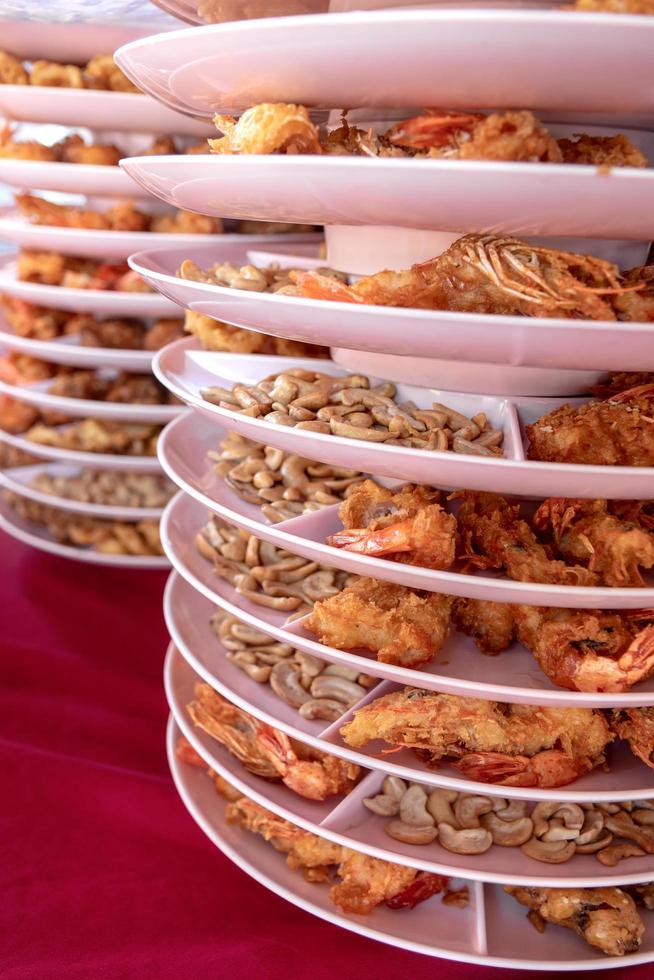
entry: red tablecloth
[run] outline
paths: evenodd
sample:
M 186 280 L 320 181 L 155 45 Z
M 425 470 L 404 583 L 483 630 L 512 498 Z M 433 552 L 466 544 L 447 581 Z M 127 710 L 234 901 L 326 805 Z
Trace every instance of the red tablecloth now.
M 167 640 L 160 610 L 164 574 L 100 569 L 31 551 L 0 533 L 0 637 L 3 649 L 0 699 L 0 977 L 4 980 L 200 980 L 230 976 L 272 980 L 366 980 L 370 977 L 453 980 L 499 980 L 502 971 L 447 962 L 398 951 L 348 933 L 301 912 L 262 888 L 223 858 L 187 815 L 170 782 L 164 751 L 166 709 L 160 672 Z M 652 975 L 650 967 L 617 970 L 610 975 L 643 980 Z

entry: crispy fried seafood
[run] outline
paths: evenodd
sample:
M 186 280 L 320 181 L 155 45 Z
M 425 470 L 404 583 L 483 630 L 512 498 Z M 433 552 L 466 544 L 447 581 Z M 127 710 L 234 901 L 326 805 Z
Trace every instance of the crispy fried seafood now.
M 591 709 L 536 707 L 519 704 L 506 704 L 407 688 L 378 699 L 355 711 L 352 720 L 340 729 L 344 742 L 356 749 L 370 741 L 380 739 L 397 748 L 411 748 L 430 765 L 437 765 L 441 759 L 446 759 L 467 778 L 498 785 L 553 787 L 568 784 L 603 763 L 605 749 L 614 737 L 604 716 L 598 711 Z
M 455 495 L 462 502 L 457 516 L 460 541 L 460 555 L 470 567 L 484 569 L 503 569 L 511 578 L 521 581 L 537 581 L 543 583 L 570 585 L 593 585 L 596 581 L 596 575 L 580 565 L 567 565 L 564 561 L 552 558 L 546 549 L 537 539 L 529 524 L 520 517 L 520 505 L 507 502 L 503 497 L 493 494 L 468 491 L 462 491 Z
M 82 88 L 138 93 L 140 90 L 132 84 L 115 63 L 111 55 L 99 55 L 94 57 L 83 67 L 70 64 L 63 64 L 41 60 L 34 61 L 28 71 L 20 60 L 5 52 L 0 51 L 0 83 L 9 84 L 28 84 L 40 86 Z
M 342 912 L 362 915 L 368 914 L 384 902 L 392 909 L 409 909 L 442 891 L 447 886 L 447 878 L 367 856 L 304 830 L 277 816 L 241 794 L 225 780 L 208 770 L 217 791 L 229 801 L 226 810 L 227 821 L 261 836 L 279 852 L 285 854 L 288 866 L 293 870 L 300 870 L 307 881 L 317 883 L 329 881 L 333 873 L 340 880 L 330 888 L 330 898 Z M 203 762 L 186 740 L 179 740 L 176 755 L 185 762 L 205 769 Z
M 654 15 L 654 0 L 577 0 L 573 9 L 577 11 L 589 11 L 593 12 L 631 14 L 650 15 Z
M 545 923 L 552 923 L 573 930 L 590 945 L 597 948 L 609 956 L 620 956 L 637 951 L 640 947 L 645 928 L 632 897 L 623 890 L 615 887 L 592 888 L 543 888 L 516 886 L 504 886 L 504 890 L 521 904 L 530 909 L 529 918 L 539 931 L 543 931 Z
M 647 166 L 647 160 L 625 135 L 591 138 L 583 135 L 574 140 L 557 141 L 530 111 L 509 111 L 487 115 L 426 108 L 424 114 L 403 120 L 381 134 L 348 125 L 345 113 L 340 126 L 325 135 L 312 123 L 306 108 L 297 104 L 263 103 L 246 110 L 238 121 L 232 116 L 216 115 L 213 121 L 223 137 L 209 141 L 211 152 L 218 154 L 271 154 L 275 153 L 306 154 L 357 155 L 373 157 L 427 157 L 455 159 L 604 164 L 643 167 Z M 584 140 L 583 148 L 576 152 L 577 143 Z
M 100 290 L 111 290 L 131 292 L 148 292 L 150 288 L 145 281 L 124 262 L 108 263 L 78 257 L 62 255 L 58 253 L 21 250 L 18 257 L 17 268 L 17 276 L 19 280 L 74 288 Z
M 511 607 L 519 640 L 531 651 L 544 673 L 558 686 L 573 690 L 592 692 L 625 692 L 635 684 L 644 681 L 654 673 L 654 610 L 634 615 L 605 612 L 525 606 Z
M 349 793 L 360 776 L 360 767 L 291 739 L 287 735 L 261 722 L 221 697 L 207 684 L 196 684 L 195 700 L 186 706 L 193 723 L 223 745 L 249 772 L 272 781 L 281 780 L 287 787 L 303 797 L 314 800 L 323 800 L 331 796 Z
M 429 568 L 447 569 L 454 563 L 455 553 L 456 517 L 445 512 L 437 501 L 440 493 L 424 487 L 409 485 L 396 492 L 389 491 L 369 479 L 355 487 L 339 508 L 339 514 L 344 526 L 344 530 L 328 537 L 327 544 L 346 550 L 371 556 L 384 557 Z
M 600 584 L 617 587 L 643 587 L 644 582 L 639 568 L 651 569 L 654 565 L 654 535 L 634 522 L 622 519 L 610 513 L 607 500 L 592 500 L 549 498 L 539 508 L 533 518 L 533 526 L 547 539 L 552 539 L 558 552 L 567 561 L 582 564 L 597 575 Z
M 380 662 L 395 664 L 413 669 L 431 661 L 441 648 L 448 635 L 452 598 L 435 593 L 417 593 L 402 586 L 366 578 L 361 578 L 337 595 L 316 603 L 309 617 L 303 621 L 303 626 L 317 637 L 321 643 L 343 650 L 362 648 L 374 652 Z
M 457 629 L 473 638 L 480 651 L 488 655 L 496 655 L 507 649 L 513 641 L 515 634 L 515 624 L 514 615 L 509 605 L 490 601 L 465 598 L 457 598 L 453 600 L 452 617 Z
M 51 226 L 100 230 L 145 231 L 161 233 L 220 234 L 224 230 L 220 219 L 203 216 L 183 211 L 177 211 L 170 215 L 152 215 L 137 209 L 132 201 L 124 201 L 110 207 L 103 212 L 87 210 L 67 205 L 59 205 L 30 194 L 16 194 L 15 201 L 21 214 L 34 223 Z
M 329 349 L 324 347 L 275 337 L 229 325 L 205 315 L 187 309 L 185 313 L 184 330 L 196 336 L 204 349 L 237 353 L 252 353 L 271 354 L 294 357 L 329 358 Z
M 360 279 L 351 286 L 318 273 L 293 270 L 288 274 L 297 287 L 297 295 L 309 298 L 376 305 L 491 314 L 533 316 L 548 318 L 648 321 L 654 319 L 654 292 L 651 267 L 637 269 L 622 276 L 616 266 L 603 259 L 531 245 L 513 238 L 484 235 L 468 235 L 457 240 L 442 255 L 398 272 L 387 270 Z
M 47 146 L 35 140 L 18 140 L 13 138 L 13 129 L 7 124 L 0 132 L 0 159 L 18 159 L 28 161 L 41 161 L 117 166 L 122 154 L 118 148 L 111 144 L 97 144 L 89 145 L 80 135 L 70 135 L 57 143 Z
M 642 708 L 632 708 L 614 709 L 611 715 L 611 726 L 617 736 L 628 741 L 632 752 L 648 766 L 654 769 L 654 707 L 644 707 Z
M 574 464 L 625 466 L 654 466 L 654 385 L 648 384 L 615 394 L 605 401 L 584 404 L 576 407 L 565 405 L 555 409 L 526 427 L 529 459 Z

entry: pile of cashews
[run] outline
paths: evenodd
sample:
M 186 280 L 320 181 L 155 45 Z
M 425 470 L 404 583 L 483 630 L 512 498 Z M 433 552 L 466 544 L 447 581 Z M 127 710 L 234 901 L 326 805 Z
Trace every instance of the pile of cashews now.
M 566 862 L 577 854 L 593 854 L 604 866 L 613 867 L 626 858 L 654 854 L 654 800 L 645 800 L 590 804 L 554 801 L 529 802 L 427 787 L 388 775 L 383 781 L 381 794 L 363 800 L 364 805 L 374 814 L 393 818 L 385 824 L 384 831 L 393 839 L 405 844 L 426 845 L 438 840 L 445 850 L 464 855 L 482 854 L 494 846 L 519 847 L 527 857 L 544 863 L 555 864 Z

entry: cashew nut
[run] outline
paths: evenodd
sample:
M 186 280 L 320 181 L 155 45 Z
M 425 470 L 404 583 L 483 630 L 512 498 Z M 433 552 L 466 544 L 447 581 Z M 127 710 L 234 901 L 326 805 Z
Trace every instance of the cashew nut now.
M 638 808 L 640 809 L 633 810 L 631 814 L 633 820 L 639 825 L 643 825 L 650 826 L 654 825 L 654 809 L 646 808 Z
M 503 800 L 495 801 L 505 805 L 499 806 L 493 805 L 493 810 L 501 820 L 510 822 L 526 816 L 527 810 L 527 804 L 525 800 L 512 799 L 510 800 Z
M 314 698 L 330 698 L 341 701 L 345 704 L 350 704 L 360 700 L 366 693 L 365 689 L 355 682 L 342 677 L 322 673 L 314 679 L 311 685 L 311 693 Z
M 536 837 L 543 837 L 550 829 L 550 818 L 556 816 L 561 826 L 569 829 L 580 830 L 584 821 L 584 812 L 577 804 L 552 801 L 544 801 L 538 803 L 530 815 L 534 825 L 534 833 Z M 560 835 L 555 839 L 562 839 Z
M 298 708 L 311 699 L 311 695 L 302 687 L 298 670 L 288 661 L 283 660 L 273 667 L 270 676 L 270 684 L 274 692 L 283 700 L 294 707 Z
M 436 824 L 440 826 L 441 823 L 449 824 L 452 828 L 458 828 L 458 823 L 454 814 L 451 804 L 457 800 L 458 796 L 457 791 L 444 789 L 434 789 L 429 794 L 426 809 L 432 816 Z
M 511 821 L 503 820 L 497 813 L 489 812 L 481 817 L 481 825 L 491 833 L 494 845 L 510 847 L 521 845 L 531 838 L 533 830 L 533 821 L 528 817 L 520 817 Z
M 343 715 L 344 705 L 340 702 L 330 699 L 316 699 L 312 698 L 299 706 L 298 710 L 300 715 L 307 720 L 314 720 L 318 719 L 330 721 L 334 721 Z
M 630 857 L 645 856 L 645 851 L 633 844 L 629 843 L 619 844 L 611 845 L 598 852 L 596 855 L 597 859 L 604 865 L 610 867 L 614 867 L 622 860 Z
M 654 853 L 654 834 L 637 826 L 626 811 L 612 815 L 608 815 L 605 819 L 605 827 L 617 837 L 622 837 L 635 843 L 647 853 Z
M 576 840 L 577 847 L 586 845 L 596 841 L 599 837 L 604 828 L 604 816 L 599 810 L 590 810 L 586 812 L 584 821 Z
M 432 815 L 426 810 L 427 795 L 424 789 L 418 784 L 412 784 L 404 794 L 400 802 L 400 818 L 403 823 L 421 827 L 428 826 L 433 826 L 434 822 Z
M 460 794 L 454 805 L 454 814 L 458 825 L 462 828 L 475 828 L 480 826 L 480 822 L 479 817 L 483 814 L 488 814 L 492 807 L 492 802 L 488 797 L 470 794 Z
M 609 831 L 603 828 L 595 840 L 580 844 L 578 839 L 575 843 L 575 849 L 576 853 L 587 854 L 595 853 L 604 849 L 612 842 L 613 836 Z
M 483 853 L 491 847 L 493 840 L 489 831 L 481 827 L 477 828 L 456 829 L 447 823 L 438 823 L 439 840 L 443 847 L 452 852 L 462 854 L 478 854 Z
M 526 856 L 545 863 L 562 863 L 570 859 L 575 852 L 575 844 L 571 841 L 557 841 L 547 842 L 540 840 L 536 837 L 532 837 L 531 839 L 523 844 L 521 849 Z
M 400 820 L 391 820 L 385 826 L 385 832 L 394 839 L 403 843 L 415 845 L 421 845 L 428 844 L 434 841 L 439 833 L 438 828 L 433 825 L 420 825 L 408 824 Z
M 377 815 L 388 816 L 394 816 L 399 813 L 400 804 L 399 800 L 385 793 L 381 793 L 373 797 L 363 799 L 363 803 L 366 808 Z
M 406 783 L 400 777 L 394 776 L 386 776 L 382 784 L 384 794 L 392 797 L 400 801 L 407 789 Z

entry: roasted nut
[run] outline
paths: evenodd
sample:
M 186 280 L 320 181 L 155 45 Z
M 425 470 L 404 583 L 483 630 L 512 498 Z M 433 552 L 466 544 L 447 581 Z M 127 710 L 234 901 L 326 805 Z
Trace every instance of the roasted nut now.
M 493 843 L 500 846 L 511 847 L 521 845 L 530 840 L 533 830 L 533 821 L 528 817 L 520 817 L 511 821 L 501 819 L 496 813 L 488 812 L 481 817 L 481 825 L 491 833 Z
M 270 684 L 275 693 L 288 704 L 298 708 L 306 702 L 311 700 L 311 695 L 301 686 L 299 670 L 290 663 L 285 660 L 275 665 L 270 674 Z
M 348 705 L 361 699 L 366 693 L 365 689 L 358 684 L 341 677 L 322 673 L 314 679 L 311 685 L 311 693 L 314 698 L 330 698 L 340 701 L 344 704 Z
M 616 866 L 620 861 L 630 857 L 644 856 L 646 852 L 634 844 L 629 843 L 611 845 L 599 851 L 596 855 L 597 860 L 604 865 L 610 867 Z
M 494 801 L 493 810 L 499 818 L 505 821 L 514 821 L 527 815 L 527 805 L 526 801 L 517 799 L 507 800 L 500 799 L 499 801 Z
M 454 828 L 458 828 L 458 823 L 451 805 L 457 800 L 458 796 L 457 791 L 442 789 L 434 789 L 429 794 L 426 806 L 427 811 L 431 814 L 437 824 L 446 823 Z
M 654 833 L 644 829 L 635 824 L 627 812 L 622 812 L 606 816 L 605 821 L 605 827 L 617 837 L 622 837 L 635 843 L 647 853 L 654 853 Z
M 562 863 L 570 859 L 575 854 L 575 845 L 573 841 L 557 841 L 547 842 L 540 840 L 536 837 L 533 837 L 523 844 L 521 849 L 524 854 L 529 857 L 542 862 L 554 864 Z
M 639 825 L 643 825 L 650 826 L 654 825 L 654 809 L 649 809 L 639 808 L 631 812 L 632 819 Z
M 457 829 L 446 823 L 438 823 L 438 830 L 439 840 L 443 847 L 450 851 L 461 854 L 478 854 L 483 853 L 490 848 L 493 842 L 490 832 L 483 827 L 463 829 Z
M 597 840 L 600 836 L 604 828 L 604 816 L 600 811 L 592 809 L 586 812 L 583 824 L 575 840 L 577 848 L 591 843 Z
M 434 822 L 433 816 L 426 810 L 427 794 L 423 788 L 419 785 L 414 783 L 405 792 L 400 801 L 400 818 L 403 823 L 420 827 L 433 826 Z
M 549 832 L 552 818 L 556 820 L 553 828 L 554 836 L 547 839 L 552 840 L 573 839 L 584 823 L 584 812 L 577 804 L 552 801 L 544 801 L 537 804 L 531 814 L 531 818 L 534 824 L 534 836 L 541 838 Z M 576 832 L 566 837 L 566 830 L 574 831 Z
M 407 786 L 404 780 L 396 776 L 386 776 L 382 784 L 384 793 L 400 801 L 407 789 Z
M 307 720 L 314 720 L 319 719 L 323 720 L 334 721 L 341 717 L 345 708 L 342 703 L 334 700 L 326 699 L 317 699 L 311 698 L 299 706 L 298 710 L 300 715 Z
M 478 795 L 466 794 L 460 794 L 454 805 L 454 814 L 456 819 L 457 825 L 463 828 L 473 828 L 481 826 L 479 818 L 483 814 L 488 814 L 492 807 L 492 801 L 487 797 Z
M 400 801 L 399 799 L 384 792 L 373 797 L 363 799 L 363 805 L 372 812 L 378 815 L 387 816 L 394 816 L 399 813 Z
M 401 820 L 393 820 L 385 824 L 384 830 L 392 838 L 403 843 L 415 845 L 422 845 L 431 843 L 435 840 L 439 833 L 438 828 L 433 825 L 418 825 L 405 823 Z
M 607 847 L 613 841 L 613 835 L 604 828 L 600 832 L 595 840 L 580 844 L 578 839 L 575 842 L 575 853 L 588 854 L 595 853 Z

